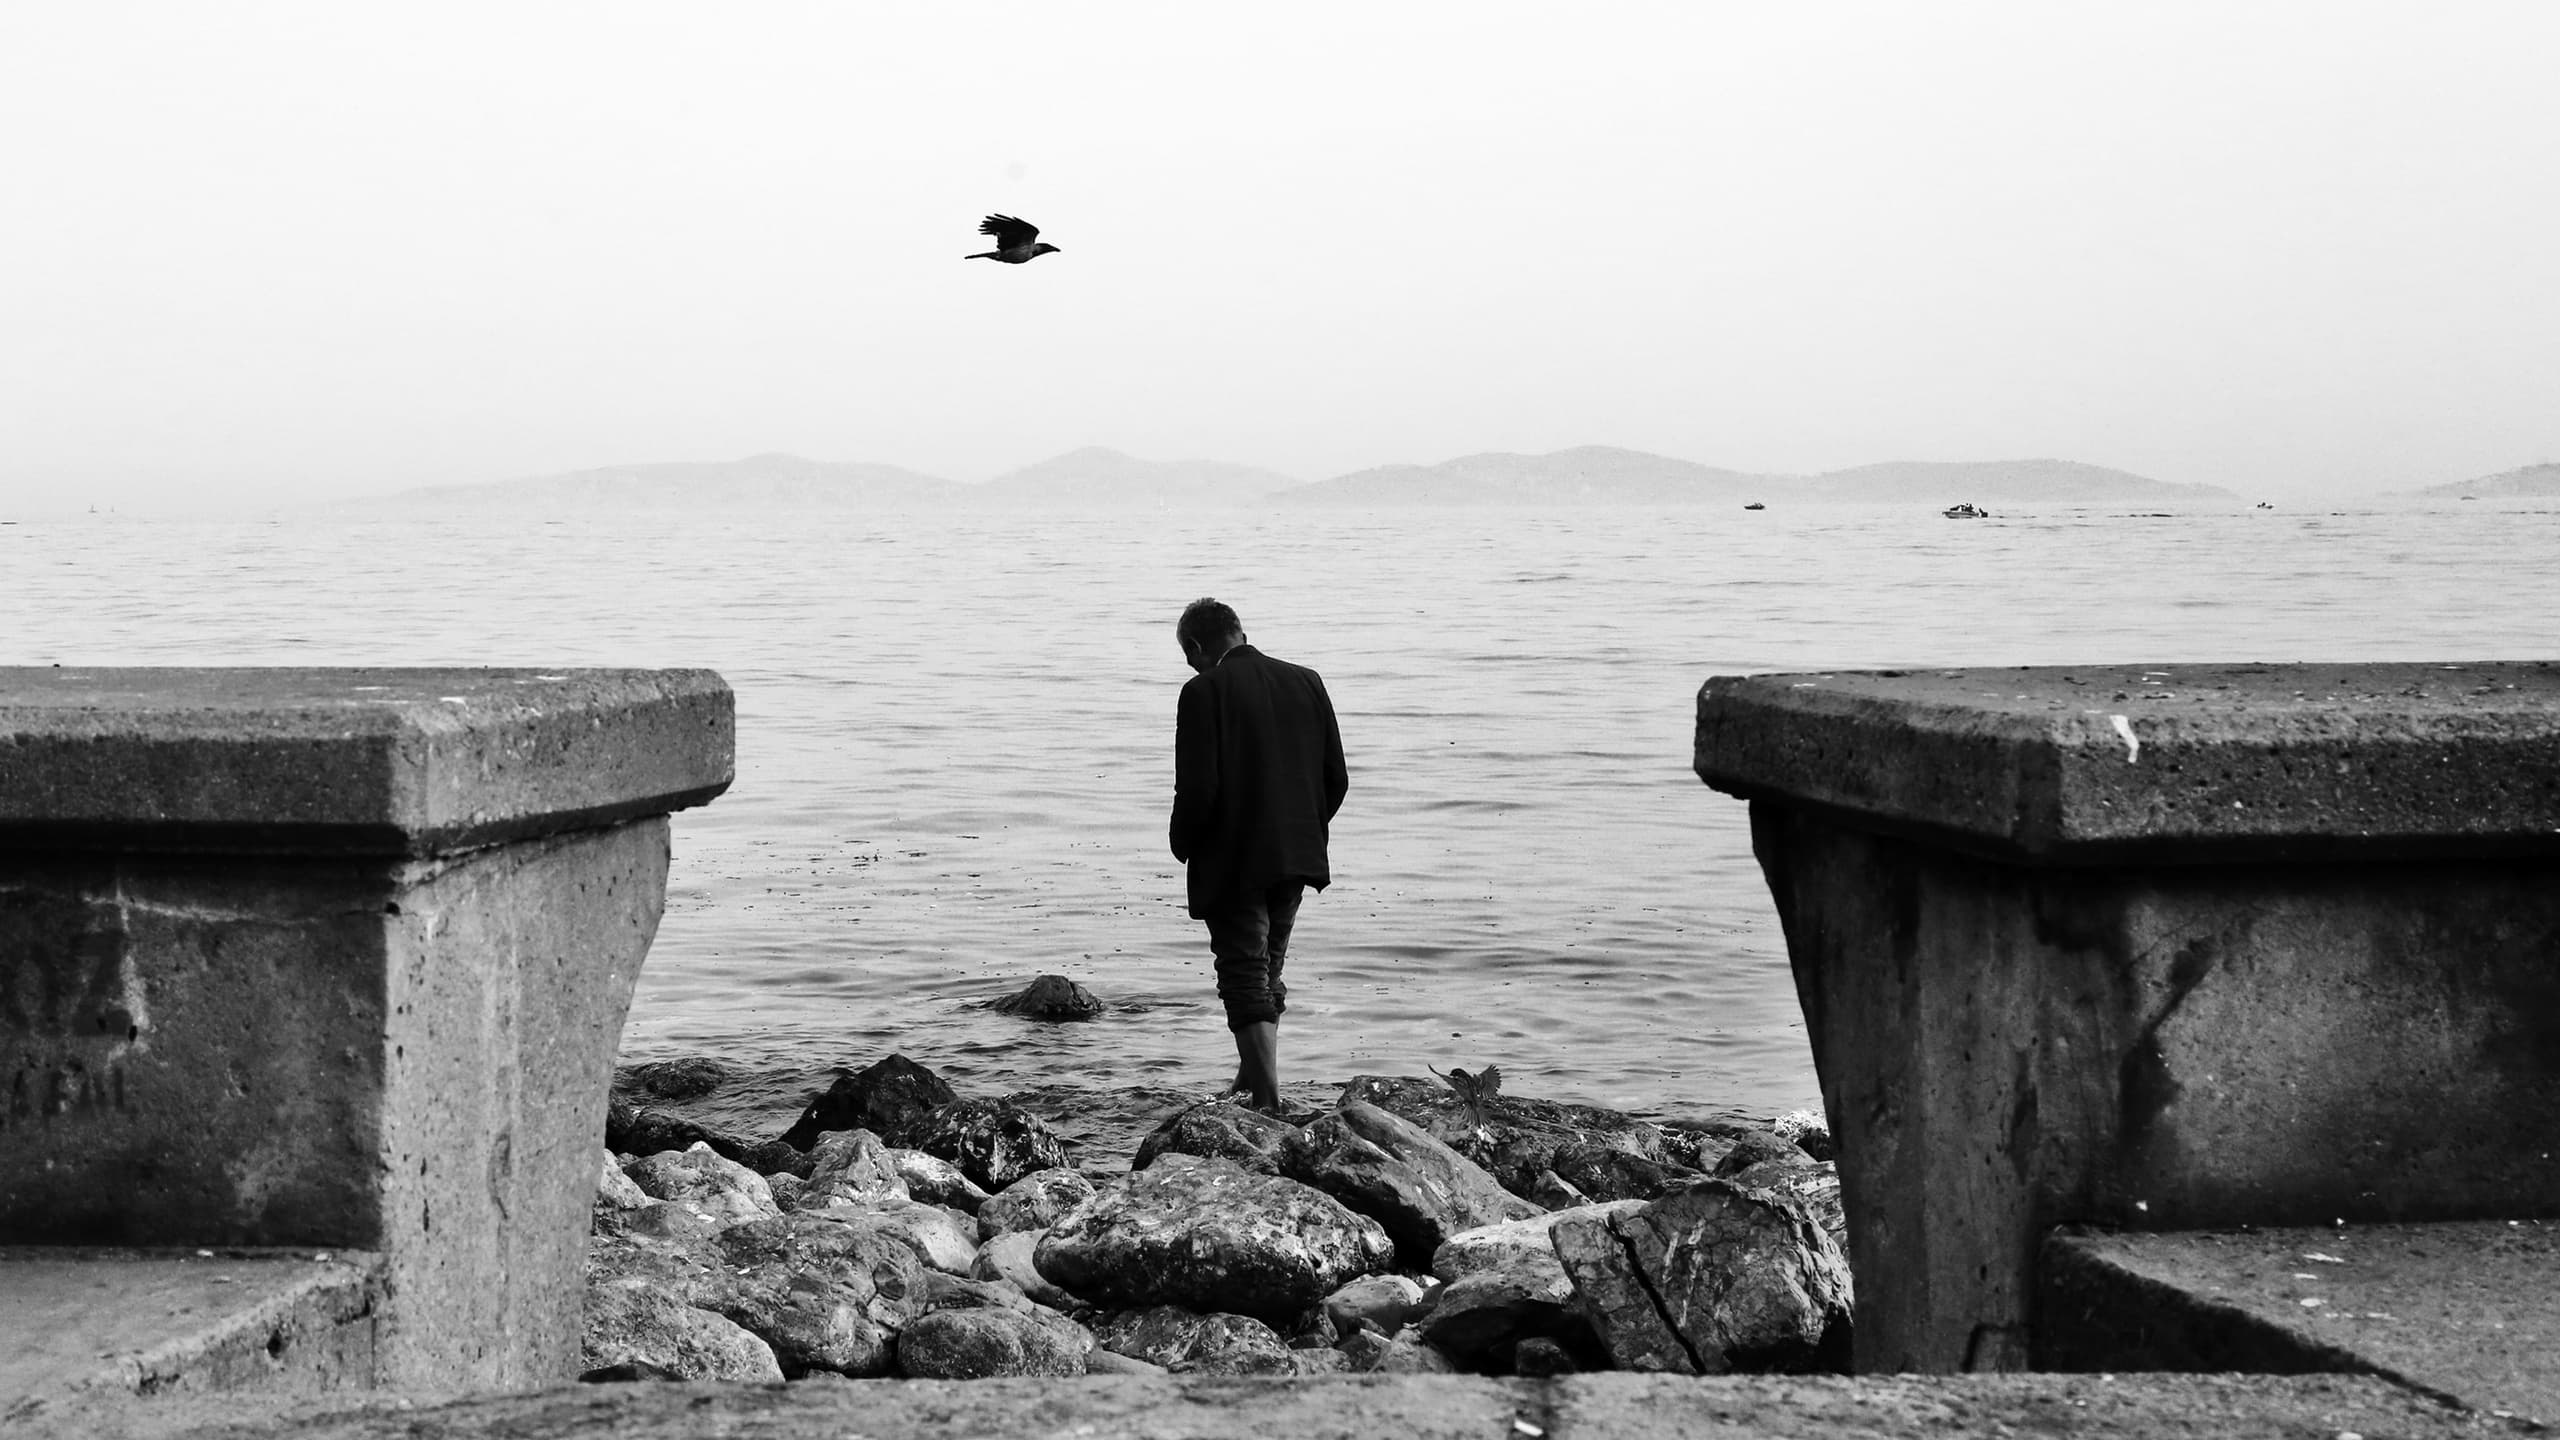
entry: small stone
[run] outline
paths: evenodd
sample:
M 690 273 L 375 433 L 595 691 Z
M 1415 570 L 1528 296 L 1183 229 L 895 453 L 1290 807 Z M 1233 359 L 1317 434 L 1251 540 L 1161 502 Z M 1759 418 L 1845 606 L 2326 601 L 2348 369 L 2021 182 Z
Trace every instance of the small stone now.
M 1539 1336 L 1521 1339 L 1513 1351 L 1513 1373 L 1524 1378 L 1548 1378 L 1577 1373 L 1579 1369 L 1571 1354 L 1562 1343 L 1552 1338 Z
M 1385 1335 L 1392 1335 L 1414 1319 L 1424 1308 L 1424 1288 L 1416 1280 L 1401 1274 L 1377 1274 L 1353 1280 L 1324 1298 L 1321 1308 L 1337 1331 L 1346 1334 L 1366 1323 Z

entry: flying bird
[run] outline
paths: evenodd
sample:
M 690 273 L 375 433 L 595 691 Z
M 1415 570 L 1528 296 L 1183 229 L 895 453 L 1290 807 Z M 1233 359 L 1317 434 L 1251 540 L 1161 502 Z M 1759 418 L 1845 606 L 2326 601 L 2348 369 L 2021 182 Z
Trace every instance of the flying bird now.
M 992 251 L 969 255 L 963 258 L 987 258 L 1010 264 L 1026 263 L 1040 255 L 1059 251 L 1060 247 L 1037 242 L 1038 227 L 1017 217 L 990 214 L 980 223 L 979 232 L 994 238 L 998 248 Z

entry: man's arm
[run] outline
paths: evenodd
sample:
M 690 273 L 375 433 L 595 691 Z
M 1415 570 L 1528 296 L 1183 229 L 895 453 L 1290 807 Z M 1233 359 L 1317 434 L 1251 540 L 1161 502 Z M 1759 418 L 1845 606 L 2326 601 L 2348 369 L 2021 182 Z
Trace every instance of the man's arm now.
M 1216 708 L 1204 676 L 1185 683 L 1178 698 L 1175 754 L 1176 794 L 1169 829 L 1170 848 L 1177 861 L 1187 863 L 1208 826 L 1219 787 L 1218 737 Z
M 1320 678 L 1314 681 L 1315 696 L 1325 732 L 1324 782 L 1325 794 L 1323 817 L 1328 824 L 1338 811 L 1347 793 L 1347 767 L 1337 720 L 1329 696 Z

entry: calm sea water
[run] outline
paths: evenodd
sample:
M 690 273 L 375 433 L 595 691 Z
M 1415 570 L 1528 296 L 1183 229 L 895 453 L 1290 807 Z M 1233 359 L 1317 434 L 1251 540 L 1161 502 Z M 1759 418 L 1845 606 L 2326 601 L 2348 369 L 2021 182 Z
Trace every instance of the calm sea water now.
M 1687 769 L 1694 691 L 1715 672 L 1901 665 L 2539 657 L 2560 652 L 2560 509 L 2481 504 L 2352 513 L 2047 511 L 1961 523 L 1905 508 L 1015 514 L 793 515 L 221 523 L 91 520 L 0 525 L 0 664 L 708 665 L 738 691 L 739 779 L 727 797 L 678 818 L 670 903 L 625 1036 L 625 1059 L 716 1053 L 770 1077 L 759 1098 L 777 1114 L 829 1068 L 903 1050 L 972 1089 L 1153 1086 L 1206 1093 L 1234 1065 L 1165 837 L 1180 606 L 1206 592 L 1236 604 L 1259 647 L 1324 673 L 1341 715 L 1353 784 L 1334 836 L 1336 885 L 1307 903 L 1294 949 L 1283 1064 L 1295 1080 L 1499 1063 L 1509 1090 L 1657 1113 L 1726 1106 L 1769 1112 L 1815 1102 L 1815 1086 L 1780 941 L 1737 803 L 1706 790 Z M 987 1004 L 1044 971 L 1076 977 L 1115 1006 L 1093 1025 L 1045 1027 L 989 1013 Z

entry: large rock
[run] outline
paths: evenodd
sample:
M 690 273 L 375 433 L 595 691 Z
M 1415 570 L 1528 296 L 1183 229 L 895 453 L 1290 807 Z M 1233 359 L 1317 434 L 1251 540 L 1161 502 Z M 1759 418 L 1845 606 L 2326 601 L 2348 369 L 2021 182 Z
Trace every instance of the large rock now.
M 1850 1271 L 1840 1249 L 1807 1206 L 1783 1190 L 1755 1189 L 1708 1177 L 1630 1212 L 1569 1215 L 1555 1224 L 1552 1242 L 1597 1335 L 1620 1369 L 1715 1375 L 1740 1370 L 1802 1370 L 1843 1358 L 1852 1301 Z
M 718 1236 L 715 1251 L 725 1268 L 715 1292 L 704 1302 L 766 1340 L 787 1375 L 827 1370 L 853 1376 L 879 1376 L 892 1372 L 890 1343 L 897 1329 L 920 1313 L 926 1297 L 923 1264 L 907 1245 L 886 1235 L 797 1213 L 731 1227 Z
M 1269 1175 L 1282 1174 L 1281 1155 L 1286 1144 L 1297 1132 L 1295 1125 L 1224 1100 L 1196 1104 L 1173 1115 L 1140 1142 L 1131 1168 L 1143 1171 L 1165 1153 L 1231 1160 L 1246 1169 Z
M 889 1164 L 904 1185 L 907 1197 L 925 1203 L 946 1206 L 973 1214 L 991 1197 L 948 1160 L 915 1149 L 891 1148 L 885 1152 Z
M 1569 1284 L 1551 1238 L 1555 1226 L 1568 1218 L 1625 1214 L 1640 1210 L 1646 1202 L 1628 1200 L 1601 1203 L 1479 1227 L 1450 1236 L 1433 1255 L 1429 1268 L 1434 1277 L 1450 1283 L 1470 1274 L 1499 1271 L 1538 1276 Z
M 781 1139 L 802 1151 L 814 1148 L 823 1133 L 860 1128 L 904 1145 L 907 1127 L 931 1111 L 956 1099 L 954 1091 L 931 1070 L 895 1053 L 856 1073 L 840 1075 L 827 1091 L 813 1101 Z
M 1676 1142 L 1660 1127 L 1605 1108 L 1497 1094 L 1484 1103 L 1485 1123 L 1481 1126 L 1451 1088 L 1434 1078 L 1357 1076 L 1343 1089 L 1343 1100 L 1371 1103 L 1417 1125 L 1488 1172 L 1510 1193 L 1526 1197 L 1536 1188 L 1541 1173 L 1554 1170 L 1556 1153 L 1577 1144 L 1614 1148 L 1660 1164 L 1688 1165 L 1698 1153 L 1687 1135 Z
M 1038 1171 L 1019 1179 L 980 1206 L 977 1212 L 983 1232 L 990 1235 L 1019 1231 L 1045 1229 L 1093 1196 L 1096 1186 L 1076 1169 L 1057 1168 Z
M 963 1213 L 904 1199 L 884 1196 L 860 1199 L 837 1199 L 816 1207 L 804 1203 L 794 1214 L 815 1218 L 886 1237 L 908 1246 L 925 1266 L 952 1275 L 968 1275 L 978 1250 L 973 1221 Z
M 1650 1200 L 1700 1177 L 1700 1172 L 1685 1166 L 1661 1161 L 1607 1144 L 1579 1142 L 1557 1148 L 1549 1157 L 1550 1173 L 1590 1204 L 1625 1199 Z
M 1023 1177 L 1037 1171 L 1065 1167 L 1069 1159 L 1063 1142 L 1042 1120 L 1008 1100 L 969 1099 L 948 1103 L 910 1125 L 905 1143 L 956 1164 L 973 1181 L 991 1193 L 1001 1192 Z
M 593 1205 L 597 1211 L 625 1211 L 639 1209 L 653 1202 L 651 1197 L 634 1183 L 615 1162 L 609 1151 L 601 1155 L 598 1187 Z
M 646 1195 L 659 1200 L 685 1205 L 726 1225 L 780 1214 L 765 1178 L 744 1165 L 720 1155 L 705 1143 L 697 1142 L 684 1150 L 641 1156 L 624 1169 L 624 1174 Z
M 857 1128 L 827 1134 L 810 1150 L 811 1170 L 794 1203 L 794 1208 L 812 1208 L 840 1201 L 861 1201 L 886 1198 L 905 1200 L 913 1197 L 891 1150 L 874 1132 Z
M 1229 1375 L 1291 1375 L 1298 1372 L 1292 1351 L 1277 1333 L 1257 1318 L 1231 1313 L 1201 1313 L 1169 1303 L 1108 1317 L 1093 1328 L 1096 1342 L 1104 1350 L 1159 1365 L 1172 1372 Z
M 1346 1099 L 1335 1112 L 1317 1118 L 1285 1145 L 1281 1163 L 1287 1176 L 1325 1191 L 1356 1211 L 1378 1220 L 1395 1242 L 1400 1260 L 1410 1269 L 1426 1268 L 1441 1242 L 1459 1231 L 1539 1213 L 1535 1205 L 1505 1191 L 1492 1176 L 1419 1127 L 1367 1102 Z
M 1041 1275 L 1035 1261 L 1037 1245 L 1046 1231 L 1015 1231 L 988 1237 L 981 1246 L 969 1272 L 971 1278 L 987 1281 L 999 1281 L 1012 1285 L 1034 1302 L 1060 1311 L 1077 1307 L 1079 1299 Z
M 1067 977 L 1055 974 L 1036 977 L 1024 990 L 996 1002 L 992 1007 L 996 1012 L 1040 1020 L 1060 1022 L 1090 1020 L 1104 1012 L 1106 1005 L 1084 987 Z
M 784 1377 L 772 1350 L 763 1340 L 724 1316 L 683 1303 L 663 1287 L 646 1279 L 630 1278 L 589 1286 L 585 1296 L 579 1366 L 581 1372 L 610 1371 L 624 1367 L 679 1380 L 779 1381 Z
M 1167 1155 L 1150 1168 L 1106 1188 L 1047 1231 L 1036 1251 L 1037 1269 L 1059 1285 L 1096 1304 L 1138 1306 L 1172 1303 L 1203 1311 L 1229 1311 L 1286 1324 L 1350 1279 L 1389 1268 L 1395 1248 L 1377 1222 L 1356 1214 L 1321 1192 L 1287 1179 L 1256 1174 L 1227 1161 Z
M 1570 1323 L 1569 1307 L 1574 1293 L 1570 1283 L 1557 1284 L 1519 1272 L 1489 1271 L 1467 1275 L 1441 1288 L 1418 1327 L 1418 1337 L 1465 1369 L 1494 1373 L 1509 1372 L 1514 1348 L 1522 1339 L 1558 1336 Z
M 1845 1255 L 1847 1242 L 1845 1210 L 1836 1164 L 1828 1161 L 1816 1162 L 1802 1158 L 1767 1160 L 1719 1177 L 1748 1189 L 1784 1192 L 1807 1207 Z
M 1067 1333 L 1077 1328 L 1062 1319 L 1047 1321 L 1026 1312 L 992 1305 L 938 1310 L 915 1319 L 901 1330 L 895 1343 L 898 1371 L 912 1378 L 977 1379 L 1003 1376 L 1079 1376 L 1086 1373 L 1084 1345 Z

